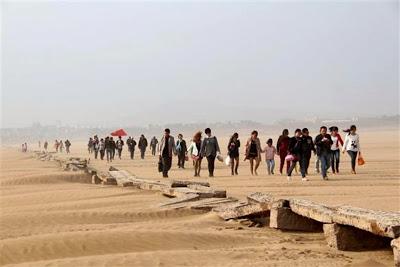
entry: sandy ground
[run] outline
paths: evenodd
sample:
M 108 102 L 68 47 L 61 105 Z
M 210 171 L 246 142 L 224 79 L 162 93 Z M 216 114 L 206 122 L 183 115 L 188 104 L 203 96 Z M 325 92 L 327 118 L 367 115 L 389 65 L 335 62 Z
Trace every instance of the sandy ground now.
M 54 162 L 42 162 L 12 148 L 1 148 L 1 189 L 0 264 L 26 266 L 218 266 L 294 266 L 294 261 L 297 266 L 393 266 L 393 257 L 390 250 L 367 252 L 340 252 L 328 248 L 321 233 L 307 233 L 283 232 L 267 228 L 249 228 L 237 222 L 224 222 L 213 214 L 182 210 L 174 211 L 159 210 L 156 205 L 167 200 L 158 193 L 108 186 L 85 184 L 80 173 L 62 172 L 56 168 Z M 342 157 L 342 174 L 335 176 L 330 175 L 330 181 L 322 181 L 311 169 L 310 182 L 302 183 L 297 175 L 292 183 L 287 182 L 285 176 L 266 176 L 264 163 L 260 166 L 259 177 L 251 176 L 247 162 L 241 161 L 240 175 L 232 177 L 228 168 L 221 163 L 217 164 L 216 177 L 209 179 L 204 161 L 201 180 L 209 181 L 213 186 L 226 189 L 229 195 L 244 198 L 247 193 L 256 191 L 269 192 L 277 195 L 306 198 L 330 204 L 346 204 L 380 210 L 400 210 L 399 159 L 398 132 L 392 131 L 362 133 L 362 143 L 366 165 L 358 169 L 358 175 L 350 175 L 348 157 Z M 72 155 L 91 157 L 91 163 L 106 170 L 110 165 L 128 170 L 139 176 L 154 179 L 162 179 L 156 169 L 157 159 L 148 153 L 145 160 L 129 160 L 126 148 L 122 159 L 109 163 L 94 160 L 92 155 L 88 155 L 83 143 L 73 142 Z M 177 169 L 175 157 L 169 178 L 194 179 L 190 162 L 185 170 Z M 227 136 L 220 138 L 221 147 L 225 149 Z M 265 143 L 266 137 L 261 138 Z

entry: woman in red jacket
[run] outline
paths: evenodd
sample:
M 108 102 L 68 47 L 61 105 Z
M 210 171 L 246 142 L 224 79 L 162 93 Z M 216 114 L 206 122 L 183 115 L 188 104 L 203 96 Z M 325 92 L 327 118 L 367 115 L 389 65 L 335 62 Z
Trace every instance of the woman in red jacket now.
M 287 156 L 288 152 L 289 140 L 290 140 L 289 136 L 289 132 L 288 129 L 284 129 L 281 136 L 279 138 L 277 142 L 277 153 L 280 157 L 280 166 L 279 170 L 282 175 L 283 168 L 285 161 L 285 157 Z M 286 167 L 286 168 L 287 173 L 289 169 L 289 165 L 287 162 Z

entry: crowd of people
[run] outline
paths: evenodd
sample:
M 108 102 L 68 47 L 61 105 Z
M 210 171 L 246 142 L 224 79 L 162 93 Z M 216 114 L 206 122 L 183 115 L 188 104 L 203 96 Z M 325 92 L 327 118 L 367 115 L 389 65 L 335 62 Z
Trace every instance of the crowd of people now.
M 293 172 L 300 172 L 303 181 L 308 181 L 307 177 L 309 172 L 311 155 L 316 155 L 315 172 L 320 173 L 323 180 L 328 180 L 328 172 L 331 168 L 332 174 L 339 174 L 341 149 L 350 156 L 352 173 L 356 174 L 356 167 L 357 157 L 361 157 L 359 136 L 356 132 L 356 126 L 352 125 L 349 129 L 345 130 L 344 142 L 337 127 L 333 126 L 329 128 L 322 126 L 319 133 L 315 138 L 311 137 L 307 128 L 296 129 L 293 136 L 289 136 L 289 129 L 284 129 L 278 139 L 275 146 L 272 138 L 268 138 L 264 146 L 260 141 L 258 131 L 254 130 L 246 141 L 244 151 L 244 160 L 248 160 L 250 164 L 250 171 L 252 175 L 258 175 L 258 170 L 264 154 L 267 175 L 275 175 L 275 157 L 279 157 L 279 174 L 287 174 L 287 179 L 291 182 Z M 200 131 L 196 132 L 188 145 L 180 133 L 176 142 L 169 129 L 165 129 L 160 141 L 154 136 L 149 143 L 143 134 L 137 143 L 133 137 L 129 137 L 126 141 L 131 159 L 133 159 L 136 145 L 140 151 L 141 160 L 145 158 L 146 149 L 150 145 L 151 155 L 158 156 L 158 168 L 164 177 L 168 177 L 168 173 L 172 165 L 173 155 L 177 156 L 177 161 L 178 168 L 185 168 L 185 162 L 190 159 L 193 163 L 195 177 L 199 177 L 203 158 L 207 160 L 209 178 L 214 176 L 215 160 L 223 161 L 217 137 L 213 136 L 210 128 L 205 128 L 204 134 Z M 120 135 L 116 140 L 112 137 L 99 138 L 95 136 L 89 139 L 88 146 L 89 153 L 93 153 L 96 160 L 100 151 L 101 161 L 106 155 L 106 160 L 111 162 L 115 157 L 116 151 L 119 159 L 121 159 L 124 142 Z M 227 147 L 227 157 L 225 161 L 230 167 L 231 175 L 238 175 L 241 144 L 238 133 L 234 133 L 229 140 Z M 286 168 L 284 173 L 285 164 Z

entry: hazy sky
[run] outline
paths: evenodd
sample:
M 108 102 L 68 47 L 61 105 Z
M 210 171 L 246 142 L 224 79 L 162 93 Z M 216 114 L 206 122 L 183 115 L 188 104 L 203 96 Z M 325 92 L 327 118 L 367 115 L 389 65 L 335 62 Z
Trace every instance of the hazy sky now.
M 2 25 L 1 29 L 2 75 L 2 127 L 26 126 L 34 122 L 53 124 L 60 122 L 65 124 L 144 125 L 151 123 L 239 120 L 247 119 L 267 123 L 283 118 L 317 116 L 337 118 L 367 115 L 399 114 L 399 7 L 397 1 L 355 2 L 328 1 L 292 2 L 208 2 L 176 3 L 104 2 L 2 2 L 1 7 Z

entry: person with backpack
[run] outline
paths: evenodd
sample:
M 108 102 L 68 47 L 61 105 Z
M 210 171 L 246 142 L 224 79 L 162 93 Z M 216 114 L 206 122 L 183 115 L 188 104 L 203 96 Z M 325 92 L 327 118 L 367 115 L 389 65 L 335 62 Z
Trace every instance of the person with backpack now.
M 187 147 L 186 142 L 183 138 L 183 135 L 181 134 L 178 135 L 178 139 L 176 142 L 176 148 L 178 159 L 178 168 L 180 168 L 184 169 L 185 162 L 187 154 Z
M 67 139 L 65 142 L 66 153 L 69 154 L 70 152 L 70 148 L 71 144 L 69 140 Z
M 124 144 L 124 141 L 123 141 L 121 136 L 119 136 L 117 141 L 116 142 L 116 147 L 118 154 L 119 159 L 121 159 L 122 152 Z
M 147 140 L 143 134 L 142 134 L 139 140 L 138 145 L 139 150 L 140 148 L 141 155 L 141 159 L 144 159 L 147 146 L 148 146 L 148 144 Z
M 220 153 L 220 150 L 217 138 L 216 137 L 211 135 L 211 129 L 206 127 L 205 132 L 205 133 L 207 137 L 205 137 L 202 143 L 201 152 L 202 156 L 207 158 L 208 165 L 209 177 L 214 177 L 215 162 L 216 156 L 217 158 L 217 153 Z
M 157 147 L 158 141 L 156 137 L 154 135 L 152 139 L 151 138 L 150 146 L 152 155 L 155 156 L 156 154 Z
M 317 155 L 320 161 L 321 167 L 321 171 L 322 179 L 324 180 L 328 180 L 327 172 L 330 167 L 331 149 L 331 147 L 333 143 L 331 137 L 327 132 L 327 127 L 325 126 L 321 126 L 320 129 L 320 134 L 315 138 L 315 142 Z
M 112 136 L 111 135 L 109 142 L 110 142 L 111 150 L 111 157 L 113 161 L 115 157 L 116 146 L 116 143 Z
M 280 166 L 279 168 L 280 174 L 283 174 L 283 168 L 286 160 L 285 159 L 288 153 L 289 140 L 290 138 L 288 129 L 284 129 L 281 136 L 279 136 L 277 143 L 277 152 L 280 158 Z M 290 171 L 289 170 L 289 165 L 287 162 L 286 167 L 286 172 Z
M 340 146 L 341 144 L 342 148 L 344 143 L 339 133 L 337 132 L 339 131 L 338 127 L 334 126 L 333 126 L 329 128 L 331 134 L 331 138 L 333 143 L 331 147 L 331 166 L 333 174 L 339 174 L 340 154 Z
M 128 149 L 130 153 L 130 158 L 133 159 L 134 159 L 134 155 L 136 144 L 137 144 L 133 137 L 130 136 L 127 141 Z
M 351 125 L 351 127 L 343 132 L 347 132 L 342 150 L 343 153 L 347 152 L 351 159 L 351 166 L 352 170 L 351 172 L 352 174 L 356 174 L 356 170 L 355 170 L 357 158 L 357 156 L 361 157 L 361 152 L 360 145 L 359 136 L 356 132 L 357 129 L 355 125 Z

